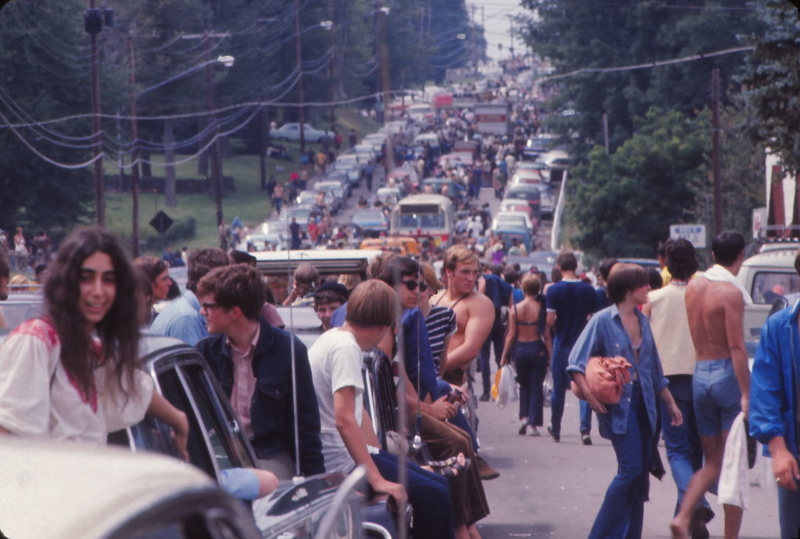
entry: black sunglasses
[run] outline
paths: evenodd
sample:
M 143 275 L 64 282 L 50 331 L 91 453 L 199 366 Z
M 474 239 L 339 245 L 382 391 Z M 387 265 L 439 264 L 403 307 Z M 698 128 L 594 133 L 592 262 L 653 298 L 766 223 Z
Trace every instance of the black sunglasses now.
M 428 287 L 427 283 L 423 282 L 419 282 L 411 280 L 399 281 L 406 286 L 409 291 L 415 291 L 418 285 L 422 292 L 427 291 Z

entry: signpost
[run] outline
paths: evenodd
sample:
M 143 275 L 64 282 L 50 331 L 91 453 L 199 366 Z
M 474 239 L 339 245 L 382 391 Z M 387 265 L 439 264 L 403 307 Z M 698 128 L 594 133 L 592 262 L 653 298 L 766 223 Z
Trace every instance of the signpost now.
M 702 224 L 678 224 L 670 226 L 670 238 L 674 240 L 675 239 L 684 238 L 691 242 L 695 248 L 706 248 L 706 226 Z

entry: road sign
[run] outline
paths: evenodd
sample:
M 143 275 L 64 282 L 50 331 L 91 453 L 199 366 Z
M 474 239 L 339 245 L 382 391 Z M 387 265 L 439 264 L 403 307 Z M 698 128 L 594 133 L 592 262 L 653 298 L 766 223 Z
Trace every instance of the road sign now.
M 679 225 L 670 225 L 670 239 L 676 239 L 683 238 L 688 240 L 693 244 L 695 248 L 706 248 L 706 227 L 702 224 L 679 224 Z
M 157 214 L 150 220 L 149 224 L 161 234 L 163 234 L 170 228 L 174 221 L 167 214 L 160 209 Z

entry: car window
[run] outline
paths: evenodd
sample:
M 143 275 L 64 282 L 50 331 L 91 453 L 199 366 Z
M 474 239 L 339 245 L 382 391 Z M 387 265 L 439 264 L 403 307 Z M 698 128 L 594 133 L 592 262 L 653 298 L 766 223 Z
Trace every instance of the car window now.
M 172 368 L 159 374 L 158 379 L 162 394 L 172 404 L 187 415 L 190 424 L 187 448 L 189 453 L 190 462 L 207 473 L 211 478 L 216 478 L 217 474 L 214 465 L 210 459 L 209 450 L 203 432 L 203 427 L 199 422 L 177 372 Z
M 752 288 L 750 292 L 754 303 L 761 304 L 771 304 L 777 299 L 788 294 L 800 291 L 800 278 L 796 273 L 782 272 L 759 271 L 754 276 Z
M 238 421 L 220 401 L 206 371 L 198 365 L 190 365 L 181 368 L 187 377 L 187 382 L 190 387 L 210 441 L 214 451 L 214 455 L 220 470 L 235 467 L 254 467 L 243 438 L 244 434 Z

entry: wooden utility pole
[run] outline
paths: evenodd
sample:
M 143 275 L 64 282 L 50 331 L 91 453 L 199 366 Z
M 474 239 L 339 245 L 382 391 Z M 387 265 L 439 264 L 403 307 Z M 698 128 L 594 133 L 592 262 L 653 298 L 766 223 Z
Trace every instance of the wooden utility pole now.
M 602 120 L 602 128 L 604 140 L 604 145 L 605 151 L 608 155 L 610 153 L 609 138 L 608 117 L 608 113 L 603 113 Z
M 712 169 L 714 193 L 714 221 L 715 235 L 722 232 L 722 199 L 721 176 L 720 151 L 720 127 L 719 112 L 720 90 L 720 73 L 719 68 L 712 69 L 711 86 L 712 108 Z
M 85 13 L 86 29 L 90 36 L 91 72 L 91 89 L 93 141 L 93 151 L 95 158 L 93 166 L 94 170 L 94 180 L 96 221 L 99 226 L 105 226 L 104 199 L 104 189 L 102 139 L 101 106 L 98 46 L 97 39 L 103 24 L 102 15 L 96 7 L 95 0 L 90 0 L 90 9 Z
M 383 2 L 379 2 L 377 15 L 378 19 L 378 30 L 381 70 L 381 86 L 383 105 L 383 114 L 384 126 L 388 120 L 390 93 L 390 70 L 386 31 L 386 19 L 389 8 L 384 6 Z M 386 171 L 387 179 L 389 174 L 394 168 L 394 155 L 392 134 L 388 132 L 386 142 Z
M 214 191 L 216 206 L 216 219 L 218 228 L 222 223 L 223 219 L 222 201 L 223 195 L 223 183 L 221 158 L 218 131 L 218 127 L 215 109 L 215 102 L 211 55 L 211 35 L 206 35 L 204 51 L 205 53 L 205 69 L 207 89 L 207 107 L 209 114 L 209 119 L 211 130 L 212 143 L 210 147 L 212 187 Z

